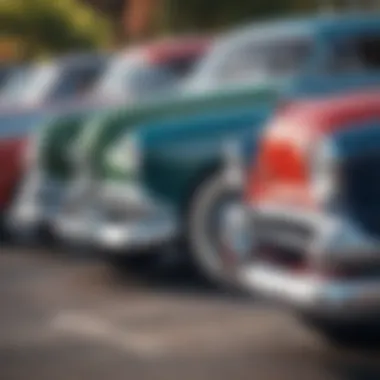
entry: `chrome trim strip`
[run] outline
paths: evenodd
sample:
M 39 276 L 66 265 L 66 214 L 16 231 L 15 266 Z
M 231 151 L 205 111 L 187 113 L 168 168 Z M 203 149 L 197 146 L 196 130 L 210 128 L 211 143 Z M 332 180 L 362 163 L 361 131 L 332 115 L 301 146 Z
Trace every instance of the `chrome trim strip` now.
M 280 241 L 288 246 L 307 249 L 309 253 L 317 256 L 326 255 L 344 260 L 355 260 L 359 259 L 364 261 L 371 260 L 380 261 L 380 240 L 372 238 L 358 227 L 354 222 L 347 218 L 325 214 L 317 212 L 289 207 L 285 207 L 271 204 L 253 206 L 251 209 L 254 214 L 259 219 L 261 214 L 265 219 L 270 218 L 276 219 L 287 220 L 291 223 L 297 223 L 304 224 L 315 230 L 315 238 L 309 247 L 300 246 L 297 241 L 290 242 L 279 235 L 278 241 Z
M 335 314 L 339 316 L 345 317 L 348 311 L 351 313 L 356 312 L 360 313 L 367 311 L 380 310 L 380 278 L 376 281 L 330 281 L 324 280 L 315 276 L 297 275 L 265 265 L 256 264 L 252 266 L 244 268 L 239 272 L 239 278 L 243 285 L 253 290 L 277 299 L 282 300 L 293 306 L 304 308 L 315 311 L 322 311 Z
M 128 249 L 137 248 L 143 248 L 150 245 L 157 245 L 163 242 L 173 239 L 177 233 L 177 223 L 169 214 L 156 219 L 144 219 L 140 221 L 120 223 L 111 223 L 106 220 L 92 218 L 88 214 L 71 217 L 63 217 L 56 220 L 54 226 L 57 235 L 67 241 L 79 242 L 100 248 L 112 251 L 116 250 L 123 254 L 129 254 Z

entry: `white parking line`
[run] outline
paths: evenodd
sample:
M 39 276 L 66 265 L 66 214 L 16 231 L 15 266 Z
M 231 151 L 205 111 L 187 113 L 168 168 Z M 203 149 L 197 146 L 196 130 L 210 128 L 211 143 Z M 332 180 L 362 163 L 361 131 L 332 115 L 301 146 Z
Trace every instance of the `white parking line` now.
M 148 338 L 142 335 L 129 332 L 125 329 L 121 329 L 117 328 L 110 323 L 100 318 L 90 315 L 78 313 L 68 313 L 61 313 L 51 321 L 51 328 L 56 331 L 97 340 L 104 343 L 111 344 L 131 354 L 140 356 L 144 358 L 150 357 L 154 357 L 162 353 L 161 345 L 157 341 Z
M 144 324 L 138 327 L 132 320 L 131 324 L 135 326 L 133 331 L 124 324 L 119 324 L 120 320 L 115 323 L 92 313 L 79 311 L 66 311 L 58 315 L 52 320 L 51 327 L 56 332 L 76 337 L 82 337 L 95 340 L 101 343 L 111 345 L 125 352 L 139 357 L 143 359 L 155 359 L 195 353 L 200 354 L 215 354 L 227 351 L 232 351 L 236 348 L 248 345 L 261 350 L 266 344 L 267 337 L 274 333 L 280 340 L 284 339 L 283 328 L 280 317 L 276 315 L 268 318 L 267 312 L 258 310 L 254 313 L 246 313 L 238 315 L 234 318 L 224 318 L 208 315 L 202 320 L 186 320 L 181 323 L 174 323 L 170 319 L 167 323 L 155 325 Z M 285 326 L 289 326 L 284 320 Z

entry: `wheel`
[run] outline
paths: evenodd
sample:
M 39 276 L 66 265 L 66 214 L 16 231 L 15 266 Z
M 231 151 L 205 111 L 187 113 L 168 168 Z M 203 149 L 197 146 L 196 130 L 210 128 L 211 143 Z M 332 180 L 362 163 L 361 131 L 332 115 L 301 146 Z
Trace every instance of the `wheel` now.
M 376 318 L 370 320 L 350 322 L 342 322 L 311 318 L 308 318 L 303 321 L 320 335 L 331 345 L 338 348 L 379 348 L 380 344 L 380 321 Z
M 244 206 L 242 202 L 242 189 L 229 181 L 222 171 L 214 175 L 206 180 L 198 187 L 188 208 L 187 217 L 186 240 L 191 262 L 202 275 L 216 284 L 235 288 L 237 284 L 235 275 L 237 267 L 242 263 L 249 253 L 250 241 L 250 233 L 247 229 L 248 225 Z

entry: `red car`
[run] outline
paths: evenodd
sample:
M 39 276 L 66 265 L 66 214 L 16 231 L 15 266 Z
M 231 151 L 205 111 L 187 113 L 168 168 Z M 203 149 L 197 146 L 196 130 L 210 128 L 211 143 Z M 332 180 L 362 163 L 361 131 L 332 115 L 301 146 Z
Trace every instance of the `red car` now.
M 380 92 L 370 92 L 329 98 L 291 105 L 280 113 L 266 130 L 258 150 L 256 163 L 246 190 L 246 199 L 249 205 L 250 219 L 251 252 L 240 274 L 243 282 L 257 292 L 287 304 L 310 325 L 316 328 L 331 341 L 338 343 L 363 343 L 376 337 L 379 343 L 380 308 Z
M 0 222 L 2 225 L 5 212 L 10 204 L 10 201 L 14 195 L 15 189 L 22 172 L 22 153 L 24 149 L 26 141 L 23 136 L 11 136 L 9 137 L 0 135 Z
M 3 108 L 0 114 L 0 213 L 2 220 L 9 208 L 17 187 L 24 171 L 29 165 L 28 160 L 32 157 L 35 147 L 32 140 L 30 144 L 25 143 L 29 135 L 52 114 L 87 113 L 123 104 L 127 101 L 143 101 L 158 94 L 162 95 L 164 91 L 171 91 L 192 69 L 210 45 L 210 39 L 202 37 L 186 37 L 159 41 L 142 46 L 120 54 L 110 61 L 104 75 L 94 87 L 93 92 L 80 97 L 73 97 L 64 103 L 55 103 L 53 107 L 25 107 L 21 110 Z M 26 145 L 30 148 L 23 150 Z
M 31 153 L 29 147 L 28 139 L 33 129 L 44 122 L 50 113 L 44 108 L 25 108 L 18 111 L 11 109 L 0 113 L 0 239 L 5 236 L 4 224 L 7 212 L 9 209 L 23 174 L 27 166 L 28 155 Z

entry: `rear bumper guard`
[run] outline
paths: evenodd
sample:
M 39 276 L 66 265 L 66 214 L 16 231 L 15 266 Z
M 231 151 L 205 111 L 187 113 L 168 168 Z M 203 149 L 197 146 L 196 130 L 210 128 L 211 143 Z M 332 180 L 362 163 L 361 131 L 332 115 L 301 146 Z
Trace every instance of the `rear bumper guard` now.
M 316 315 L 340 319 L 360 318 L 364 316 L 380 312 L 380 280 L 372 281 L 329 281 L 310 276 L 305 276 L 297 275 L 265 265 L 256 264 L 251 267 L 243 268 L 240 273 L 240 277 L 246 285 L 273 299 L 277 300 L 297 309 L 307 312 L 311 312 Z
M 253 247 L 253 260 L 243 265 L 239 273 L 239 277 L 243 285 L 265 296 L 276 299 L 294 307 L 320 314 L 343 318 L 351 314 L 360 317 L 361 313 L 371 313 L 380 311 L 380 276 L 371 279 L 357 278 L 341 280 L 319 277 L 316 272 L 309 272 L 302 274 L 296 273 L 290 268 L 262 259 L 260 251 L 260 239 L 268 240 L 285 249 L 295 249 L 305 255 L 306 260 L 317 267 L 332 264 L 358 264 L 366 266 L 380 261 L 380 243 L 365 233 L 349 219 L 321 213 L 306 213 L 302 210 L 286 209 L 275 207 L 262 207 L 254 210 L 254 220 L 258 221 L 263 220 L 270 222 L 278 222 L 285 223 L 285 228 L 278 235 L 269 226 L 266 233 L 258 230 L 256 236 L 257 248 L 255 260 L 255 247 Z

